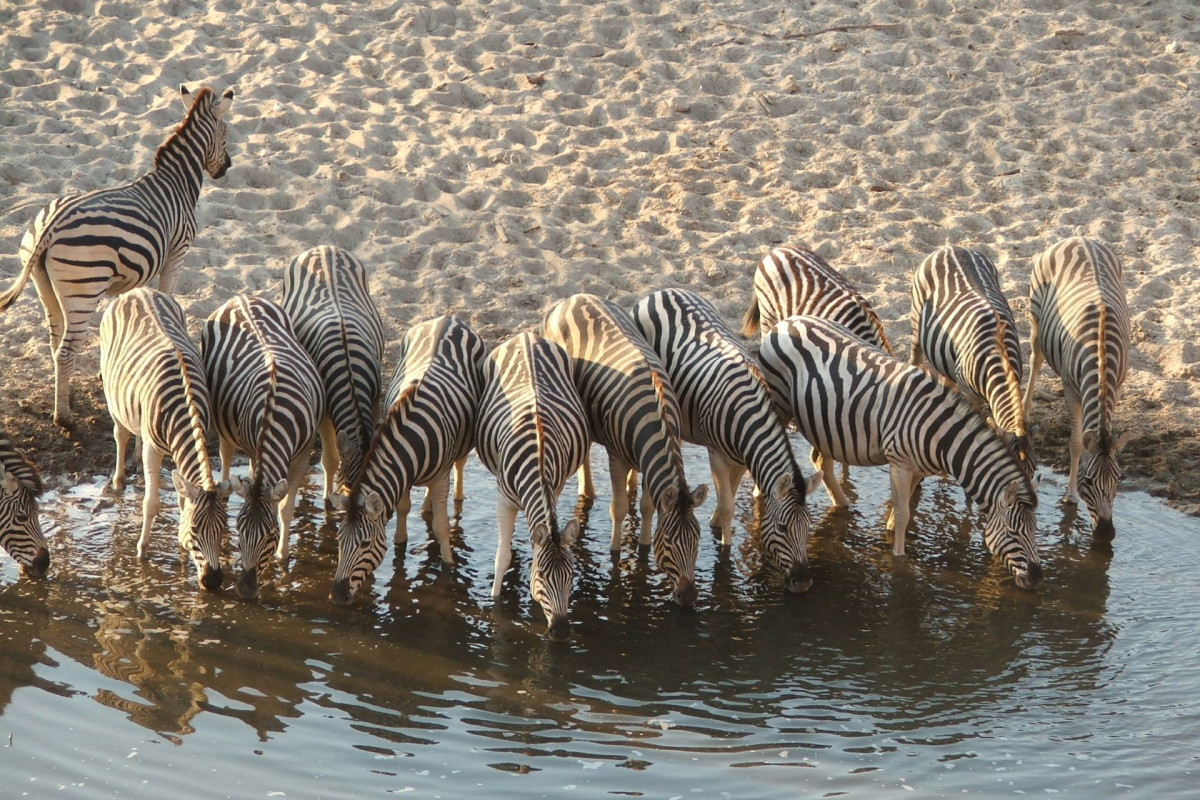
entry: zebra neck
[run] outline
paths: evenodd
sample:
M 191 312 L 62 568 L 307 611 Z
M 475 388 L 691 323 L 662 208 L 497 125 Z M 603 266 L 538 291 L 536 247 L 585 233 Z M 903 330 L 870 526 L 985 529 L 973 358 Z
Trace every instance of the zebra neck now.
M 191 141 L 186 128 L 175 133 L 161 146 L 154 159 L 154 169 L 144 177 L 148 180 L 164 181 L 186 196 L 194 206 L 198 200 L 203 180 L 203 154 L 198 142 Z

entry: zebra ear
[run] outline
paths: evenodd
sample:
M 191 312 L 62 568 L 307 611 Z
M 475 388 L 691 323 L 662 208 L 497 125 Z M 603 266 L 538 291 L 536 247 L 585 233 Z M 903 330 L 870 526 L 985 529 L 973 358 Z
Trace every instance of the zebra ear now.
M 336 447 L 339 459 L 345 460 L 348 454 L 357 451 L 358 447 L 357 440 L 346 431 L 338 431 L 336 438 Z
M 330 496 L 329 501 L 335 511 L 345 512 L 349 509 L 350 505 L 349 499 L 347 495 L 337 492 Z
M 1008 506 L 1015 502 L 1017 498 L 1019 490 L 1019 480 L 1012 480 L 1005 488 L 1003 492 L 1001 501 L 1003 506 Z
M 250 482 L 238 476 L 231 476 L 229 480 L 231 493 L 236 494 L 241 498 L 245 499 L 249 494 L 250 486 Z
M 233 93 L 232 89 L 226 89 L 221 98 L 212 108 L 214 116 L 219 119 L 225 116 L 229 111 L 231 107 L 233 98 Z
M 1131 437 L 1131 431 L 1124 431 L 1115 437 L 1112 447 L 1112 451 L 1114 454 L 1120 452 L 1128 443 Z
M 568 547 L 574 544 L 580 532 L 580 525 L 577 519 L 572 517 L 561 530 L 560 537 L 563 545 Z
M 283 500 L 287 493 L 288 487 L 288 483 L 286 479 L 280 479 L 271 490 L 270 498 L 273 503 L 277 504 Z
M 175 469 L 172 473 L 172 481 L 177 492 L 180 496 L 189 501 L 195 501 L 199 494 L 199 489 L 184 477 L 179 469 Z
M 1095 451 L 1099 442 L 1099 438 L 1097 430 L 1093 428 L 1083 432 L 1082 442 L 1085 449 L 1091 452 Z
M 549 528 L 545 523 L 539 522 L 530 529 L 531 542 L 534 546 L 539 548 L 544 546 L 549 538 Z
M 215 490 L 219 499 L 226 501 L 232 492 L 231 480 L 225 480 L 215 485 Z
M 805 487 L 806 496 L 816 491 L 821 484 L 823 476 L 820 471 L 816 471 L 807 479 Z
M 0 494 L 5 496 L 15 494 L 19 486 L 19 482 L 16 476 L 12 473 L 6 470 L 2 464 L 0 464 Z
M 386 510 L 386 505 L 382 497 L 377 492 L 371 491 L 367 491 L 363 499 L 364 501 L 364 509 L 368 515 L 373 518 L 382 517 Z
M 190 108 L 192 100 L 191 92 L 184 84 L 180 84 L 179 91 L 180 96 L 185 108 Z
M 772 493 L 773 499 L 777 502 L 782 502 L 793 489 L 793 478 L 790 474 L 786 474 L 776 483 Z
M 691 504 L 693 508 L 699 506 L 704 503 L 707 498 L 708 490 L 707 484 L 701 484 L 692 491 L 691 496 Z

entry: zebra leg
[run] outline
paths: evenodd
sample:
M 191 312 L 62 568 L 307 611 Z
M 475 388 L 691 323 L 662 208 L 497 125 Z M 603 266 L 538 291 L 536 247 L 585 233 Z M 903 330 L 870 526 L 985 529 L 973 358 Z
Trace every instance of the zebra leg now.
M 187 244 L 168 254 L 159 276 L 159 291 L 165 294 L 171 294 L 182 265 L 187 249 Z
M 290 525 L 294 515 L 296 497 L 300 488 L 303 484 L 308 471 L 308 453 L 303 453 L 292 462 L 289 468 L 286 494 L 278 503 L 279 540 L 276 551 L 276 557 L 280 564 L 286 568 L 286 563 L 289 557 L 290 547 Z
M 1038 324 L 1036 316 L 1031 314 L 1031 332 L 1030 336 L 1031 348 L 1031 355 L 1028 381 L 1023 401 L 1023 408 L 1024 415 L 1027 421 L 1032 409 L 1035 383 L 1044 359 L 1044 355 L 1040 345 L 1038 334 Z
M 454 491 L 453 498 L 455 502 L 460 504 L 464 499 L 464 474 L 465 466 L 469 454 L 464 456 L 454 463 Z
M 497 501 L 497 516 L 498 538 L 497 547 L 494 564 L 494 579 L 492 589 L 492 598 L 500 597 L 502 580 L 511 563 L 511 544 L 518 508 L 501 494 Z
M 34 267 L 31 272 L 36 291 L 44 309 L 49 336 L 49 340 L 52 362 L 55 353 L 61 343 L 65 326 L 65 319 L 52 283 L 46 270 Z
M 590 460 L 590 445 L 578 471 L 578 496 L 590 500 L 594 500 L 596 496 L 592 475 Z
M 1066 400 L 1071 418 L 1071 431 L 1069 444 L 1070 460 L 1068 485 L 1063 499 L 1064 503 L 1076 505 L 1081 501 L 1078 492 L 1078 477 L 1079 465 L 1083 449 L 1082 412 L 1082 405 L 1080 399 L 1067 392 Z
M 335 477 L 340 458 L 337 447 L 337 435 L 330 417 L 326 416 L 320 423 L 319 432 L 322 449 L 321 463 L 322 463 L 325 508 L 332 511 L 330 500 L 335 490 Z
M 55 369 L 55 398 L 54 421 L 60 425 L 69 425 L 72 417 L 70 406 L 70 378 L 74 371 L 78 350 L 87 336 L 90 319 L 98 304 L 99 293 L 92 295 L 77 295 L 65 294 L 65 288 L 55 284 L 54 289 L 65 327 L 62 337 L 53 353 Z M 47 270 L 51 267 L 47 259 Z
M 397 518 L 394 542 L 398 545 L 405 543 L 408 539 L 407 528 L 407 518 L 412 506 L 411 489 L 402 493 L 396 509 Z
M 227 481 L 229 477 L 232 459 L 235 449 L 235 445 L 232 440 L 228 440 L 223 437 L 219 437 L 219 455 L 221 463 L 221 481 Z
M 433 507 L 432 530 L 440 546 L 442 562 L 446 564 L 454 564 L 454 558 L 450 543 L 450 527 L 447 506 L 449 492 L 450 475 L 448 471 L 428 484 L 427 498 L 432 498 Z
M 609 453 L 609 467 L 612 497 L 610 504 L 610 514 L 612 525 L 610 540 L 610 552 L 616 553 L 620 551 L 622 529 L 624 520 L 628 512 L 627 477 L 630 468 L 618 457 Z
M 124 490 L 126 479 L 126 460 L 128 443 L 133 433 L 114 420 L 113 431 L 116 453 L 116 462 L 112 479 L 112 489 L 119 492 Z
M 151 528 L 159 507 L 160 468 L 164 455 L 158 451 L 147 437 L 142 437 L 142 456 L 145 484 L 142 514 L 143 515 L 141 532 L 137 544 L 137 553 L 139 558 L 143 559 L 147 558 Z
M 652 524 L 655 511 L 655 504 L 647 485 L 643 486 L 640 503 L 640 526 L 639 545 L 645 547 L 651 546 L 652 541 Z M 637 486 L 636 471 L 631 470 L 626 476 L 627 492 L 631 486 L 635 491 Z
M 733 499 L 737 484 L 731 484 L 731 478 L 735 465 L 716 451 L 710 448 L 708 453 L 710 466 L 716 497 L 716 507 L 709 521 L 710 527 L 720 532 L 722 547 L 729 547 L 732 539 L 731 526 L 733 514 Z
M 913 483 L 916 475 L 913 469 L 894 463 L 890 466 L 889 475 L 892 498 L 892 508 L 889 527 L 894 533 L 893 556 L 905 556 L 905 535 L 911 516 L 911 507 Z
M 834 507 L 839 508 L 848 508 L 850 504 L 849 500 L 844 491 L 836 479 L 834 473 L 834 459 L 822 456 L 815 447 L 810 450 L 810 459 L 816 469 L 821 472 L 823 483 Z

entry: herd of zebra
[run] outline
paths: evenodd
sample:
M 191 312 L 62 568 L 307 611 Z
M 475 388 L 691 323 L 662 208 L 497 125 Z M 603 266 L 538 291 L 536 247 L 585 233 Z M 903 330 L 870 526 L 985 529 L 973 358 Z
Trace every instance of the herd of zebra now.
M 1035 531 L 1036 465 L 1028 428 L 1034 383 L 1043 359 L 1061 376 L 1072 423 L 1068 501 L 1085 503 L 1098 541 L 1113 538 L 1112 503 L 1120 476 L 1112 417 L 1126 369 L 1130 327 L 1119 261 L 1105 245 L 1079 236 L 1052 245 L 1036 260 L 1031 283 L 1032 357 L 1026 389 L 1017 327 L 994 265 L 979 252 L 946 245 L 926 258 L 913 276 L 911 359 L 898 359 L 876 314 L 860 294 L 819 255 L 801 247 L 777 247 L 758 264 L 742 335 L 762 339 L 753 353 L 706 298 L 680 288 L 654 292 L 628 310 L 595 295 L 576 294 L 550 307 L 536 332 L 521 332 L 492 349 L 460 318 L 445 315 L 414 325 L 403 335 L 394 374 L 381 405 L 384 326 L 369 293 L 367 268 L 349 252 L 327 245 L 303 252 L 284 271 L 280 302 L 244 294 L 231 298 L 204 322 L 198 347 L 170 290 L 195 231 L 195 209 L 204 173 L 219 179 L 229 167 L 224 120 L 234 95 L 182 89 L 188 114 L 156 153 L 153 170 L 129 185 L 56 199 L 39 214 L 21 243 L 22 273 L 0 300 L 8 308 L 31 275 L 46 313 L 55 375 L 55 420 L 70 422 L 69 381 L 75 358 L 102 294 L 114 295 L 100 322 L 100 374 L 117 446 L 113 488 L 123 488 L 128 439 L 138 436 L 145 486 L 138 554 L 145 557 L 158 504 L 160 464 L 170 455 L 180 511 L 178 538 L 207 590 L 222 587 L 221 547 L 230 538 L 229 494 L 244 498 L 236 517 L 236 591 L 249 599 L 274 558 L 286 563 L 295 495 L 307 477 L 315 442 L 320 439 L 326 507 L 338 516 L 338 562 L 329 598 L 348 604 L 384 557 L 387 521 L 396 515 L 395 541 L 404 542 L 412 487 L 427 486 L 426 501 L 443 562 L 453 563 L 447 507 L 452 477 L 472 450 L 496 477 L 498 540 L 492 594 L 499 596 L 518 512 L 524 512 L 531 540 L 530 592 L 547 617 L 550 638 L 567 638 L 576 520 L 559 521 L 556 498 L 576 472 L 580 495 L 595 496 L 587 455 L 592 442 L 607 449 L 611 486 L 611 550 L 620 550 L 624 521 L 640 483 L 640 543 L 650 546 L 678 604 L 694 604 L 700 531 L 695 509 L 707 498 L 707 486 L 688 487 L 680 449 L 685 440 L 707 448 L 717 503 L 709 523 L 730 546 L 735 491 L 748 471 L 759 499 L 761 546 L 795 593 L 812 585 L 806 553 L 811 521 L 806 496 L 822 481 L 835 508 L 850 502 L 834 476 L 833 464 L 890 466 L 892 552 L 903 555 L 913 489 L 925 475 L 948 474 L 984 513 L 983 540 L 1024 589 L 1042 578 Z M 0 430 L 0 543 L 28 575 L 45 575 L 51 559 L 38 520 L 39 473 Z M 805 479 L 787 434 L 793 423 L 812 446 L 813 475 Z M 219 438 L 220 479 L 215 476 L 206 443 L 211 428 Z M 249 478 L 230 474 L 235 450 L 249 454 Z

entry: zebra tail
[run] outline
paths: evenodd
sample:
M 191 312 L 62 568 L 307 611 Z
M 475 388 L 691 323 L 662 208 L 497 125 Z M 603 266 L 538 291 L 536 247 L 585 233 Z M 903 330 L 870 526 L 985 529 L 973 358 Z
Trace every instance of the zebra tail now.
M 761 315 L 757 293 L 753 293 L 750 302 L 742 321 L 742 333 L 744 337 L 750 338 L 756 335 L 759 331 L 761 327 Z
M 0 294 L 0 311 L 6 310 L 20 295 L 32 271 L 36 267 L 41 268 L 44 255 L 49 245 L 49 239 L 42 224 L 46 216 L 46 210 L 42 210 L 34 224 L 23 236 L 19 250 L 22 267 L 21 271 L 9 289 Z

